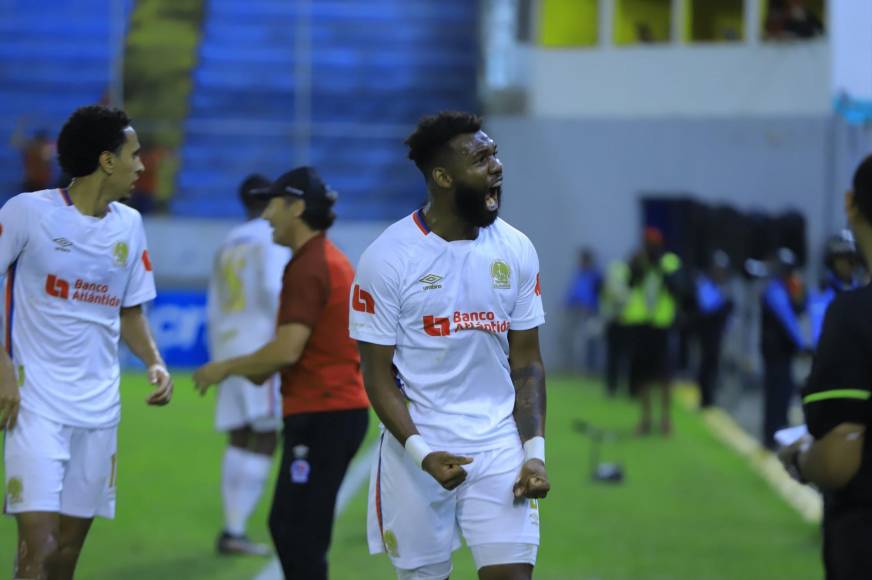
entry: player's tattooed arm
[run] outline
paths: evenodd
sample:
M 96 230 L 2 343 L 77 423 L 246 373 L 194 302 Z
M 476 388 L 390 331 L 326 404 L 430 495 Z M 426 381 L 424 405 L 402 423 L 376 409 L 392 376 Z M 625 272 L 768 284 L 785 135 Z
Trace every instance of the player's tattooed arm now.
M 514 414 L 521 440 L 526 441 L 537 436 L 544 436 L 546 409 L 545 371 L 539 347 L 538 330 L 509 331 L 511 377 L 515 388 L 516 396 Z

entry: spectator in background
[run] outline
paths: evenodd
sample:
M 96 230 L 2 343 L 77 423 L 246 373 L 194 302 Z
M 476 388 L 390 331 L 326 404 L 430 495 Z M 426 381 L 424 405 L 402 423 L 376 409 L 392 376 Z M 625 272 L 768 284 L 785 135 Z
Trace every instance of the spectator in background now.
M 698 274 L 694 282 L 694 298 L 695 314 L 692 325 L 698 340 L 700 353 L 700 361 L 697 379 L 701 396 L 701 408 L 713 406 L 717 384 L 722 340 L 727 321 L 733 308 L 733 302 L 725 288 L 729 278 L 729 258 L 725 252 L 719 250 L 713 253 L 707 270 Z
M 55 153 L 55 143 L 50 139 L 48 131 L 42 129 L 38 130 L 28 139 L 22 139 L 19 127 L 13 136 L 11 145 L 21 151 L 23 168 L 22 190 L 27 192 L 44 190 L 55 186 L 52 180 L 53 174 L 52 159 Z
M 602 290 L 600 304 L 600 314 L 606 325 L 605 335 L 606 343 L 606 386 L 608 395 L 613 397 L 616 393 L 622 370 L 628 367 L 631 344 L 628 328 L 623 321 L 623 313 L 629 293 L 629 268 L 627 262 L 616 260 L 609 265 L 605 281 Z
M 794 253 L 787 248 L 779 248 L 773 261 L 771 275 L 761 298 L 761 350 L 764 366 L 764 407 L 763 444 L 770 449 L 775 449 L 774 433 L 788 424 L 787 414 L 790 402 L 796 389 L 792 371 L 793 360 L 798 353 L 810 352 L 812 342 L 802 333 L 798 318 L 803 309 L 803 298 L 797 282 L 797 262 Z
M 596 262 L 592 248 L 582 248 L 579 253 L 578 267 L 572 279 L 566 299 L 567 316 L 564 322 L 565 368 L 574 371 L 579 370 L 591 374 L 599 370 L 598 343 L 600 322 L 598 318 L 599 306 L 599 297 L 603 284 L 603 275 Z
M 767 38 L 776 40 L 805 39 L 823 35 L 824 31 L 822 22 L 812 11 L 805 6 L 804 0 L 771 0 L 766 23 L 766 32 Z
M 660 431 L 665 435 L 671 433 L 671 400 L 670 393 L 671 371 L 671 355 L 670 348 L 671 336 L 677 315 L 678 306 L 676 282 L 681 266 L 678 256 L 665 250 L 662 233 L 655 228 L 647 227 L 644 232 L 644 244 L 642 250 L 635 255 L 630 263 L 629 292 L 624 311 L 624 323 L 632 327 L 633 343 L 630 376 L 631 390 L 639 393 L 641 404 L 641 416 L 637 431 L 640 436 L 650 434 L 652 427 L 652 389 L 658 388 L 661 400 L 661 414 Z
M 809 299 L 808 312 L 812 335 L 812 343 L 816 347 L 819 340 L 826 311 L 831 302 L 839 293 L 857 288 L 862 281 L 858 271 L 859 261 L 853 237 L 850 231 L 846 230 L 830 238 L 825 246 L 824 255 L 825 274 L 817 292 L 813 293 Z

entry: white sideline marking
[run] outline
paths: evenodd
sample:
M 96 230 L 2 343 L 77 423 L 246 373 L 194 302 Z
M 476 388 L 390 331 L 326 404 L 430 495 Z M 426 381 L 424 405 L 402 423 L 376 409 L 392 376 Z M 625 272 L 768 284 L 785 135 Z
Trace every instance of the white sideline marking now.
M 710 431 L 748 461 L 753 471 L 761 477 L 792 507 L 808 522 L 817 523 L 821 521 L 823 505 L 821 495 L 810 487 L 797 482 L 788 475 L 775 454 L 766 449 L 738 425 L 729 414 L 717 408 L 711 408 L 703 411 L 703 418 Z M 676 390 L 679 401 L 688 409 L 696 409 L 698 404 L 698 391 L 694 386 L 680 385 Z
M 378 451 L 378 442 L 377 440 L 363 451 L 361 455 L 354 460 L 348 470 L 342 482 L 337 495 L 335 514 L 335 520 L 339 517 L 362 486 L 368 481 L 372 462 Z M 283 580 L 284 578 L 278 558 L 274 557 L 258 574 L 254 580 Z

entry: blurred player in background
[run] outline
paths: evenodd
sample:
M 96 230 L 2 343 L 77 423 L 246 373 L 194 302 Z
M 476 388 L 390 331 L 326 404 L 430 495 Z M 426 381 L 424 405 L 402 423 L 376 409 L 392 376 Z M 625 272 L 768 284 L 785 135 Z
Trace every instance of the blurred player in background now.
M 451 573 L 451 554 L 464 536 L 482 580 L 531 578 L 539 543 L 538 500 L 550 491 L 544 463 L 545 375 L 539 349 L 538 329 L 544 322 L 537 253 L 528 237 L 497 217 L 501 198 L 502 166 L 496 155 L 496 144 L 481 130 L 481 119 L 468 113 L 442 113 L 422 120 L 407 141 L 410 157 L 425 177 L 430 203 L 390 227 L 363 253 L 351 297 L 350 334 L 360 342 L 367 391 L 385 429 L 370 486 L 369 543 L 371 553 L 387 552 L 401 579 L 445 579 Z
M 5 428 L 6 512 L 15 515 L 18 527 L 17 578 L 73 579 L 75 566 L 94 517 L 114 518 L 117 474 L 117 428 L 120 418 L 118 342 L 121 338 L 148 367 L 148 380 L 156 388 L 146 401 L 150 405 L 166 405 L 171 399 L 173 385 L 152 337 L 141 306 L 155 297 L 154 281 L 140 214 L 118 201 L 128 198 L 142 169 L 137 136 L 125 112 L 94 105 L 76 110 L 59 133 L 58 148 L 59 165 L 74 178 L 68 189 L 52 189 L 17 195 L 0 208 L 0 270 L 7 270 L 5 349 L 0 356 L 0 428 Z
M 232 230 L 217 253 L 209 286 L 207 311 L 210 357 L 216 361 L 249 353 L 270 342 L 275 335 L 275 324 L 283 271 L 290 258 L 290 250 L 273 243 L 271 225 L 260 217 L 267 203 L 252 196 L 250 191 L 269 186 L 269 180 L 259 175 L 250 175 L 240 186 L 240 197 L 245 209 L 248 221 Z M 278 375 L 273 375 L 262 385 L 255 385 L 242 376 L 229 376 L 219 386 L 216 410 L 216 430 L 228 433 L 228 446 L 224 454 L 221 486 L 225 521 L 224 528 L 217 540 L 217 551 L 222 554 L 268 555 L 269 547 L 251 542 L 246 535 L 246 525 L 262 494 L 269 474 L 281 424 L 281 410 Z
M 251 193 L 268 202 L 264 215 L 272 227 L 274 241 L 293 250 L 294 256 L 285 268 L 275 334 L 271 341 L 251 354 L 209 363 L 196 371 L 194 381 L 201 392 L 231 376 L 244 376 L 259 384 L 280 370 L 284 421 L 282 458 L 269 520 L 270 531 L 286 579 L 326 580 L 328 576 L 327 553 L 330 546 L 337 492 L 350 462 L 362 442 L 368 424 L 369 406 L 360 372 L 360 358 L 353 340 L 348 335 L 349 295 L 354 274 L 347 257 L 325 236 L 336 217 L 332 209 L 336 197 L 312 167 L 299 167 L 280 176 L 271 186 Z

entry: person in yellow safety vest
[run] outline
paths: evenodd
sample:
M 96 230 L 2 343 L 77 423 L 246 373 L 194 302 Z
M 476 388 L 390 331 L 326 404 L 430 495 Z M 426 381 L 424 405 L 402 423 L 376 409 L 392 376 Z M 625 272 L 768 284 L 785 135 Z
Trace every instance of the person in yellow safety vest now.
M 670 358 L 670 331 L 676 319 L 678 305 L 676 283 L 676 274 L 681 270 L 681 261 L 678 256 L 664 249 L 662 233 L 657 228 L 645 228 L 643 249 L 631 259 L 629 291 L 622 314 L 622 323 L 630 328 L 633 346 L 630 369 L 630 380 L 631 392 L 638 393 L 641 404 L 641 418 L 636 432 L 641 435 L 650 434 L 652 426 L 652 414 L 651 389 L 658 386 L 661 397 L 661 418 L 660 429 L 663 434 L 671 433 L 670 395 L 669 384 L 671 379 Z
M 605 371 L 606 393 L 610 397 L 616 395 L 620 379 L 625 373 L 624 369 L 628 367 L 631 344 L 627 326 L 623 322 L 623 313 L 629 292 L 629 267 L 627 261 L 615 260 L 609 264 L 600 296 L 600 316 L 606 323 L 605 335 L 606 341 L 606 367 Z

